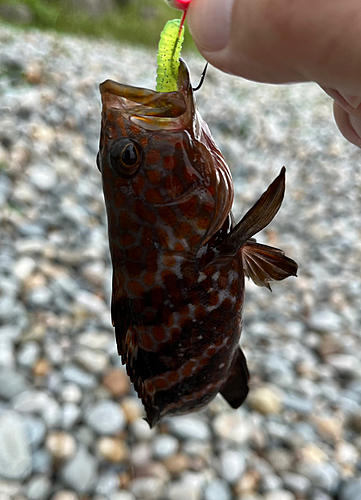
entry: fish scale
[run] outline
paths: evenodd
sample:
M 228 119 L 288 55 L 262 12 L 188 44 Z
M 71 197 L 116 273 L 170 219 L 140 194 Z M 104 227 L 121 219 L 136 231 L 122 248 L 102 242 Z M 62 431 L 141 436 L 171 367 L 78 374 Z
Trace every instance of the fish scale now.
M 284 193 L 284 169 L 242 220 L 235 226 L 231 210 L 233 199 L 233 185 L 230 172 L 207 127 L 197 111 L 186 65 L 181 59 L 177 92 L 161 93 L 106 81 L 101 86 L 103 108 L 98 167 L 101 172 L 108 220 L 109 240 L 113 270 L 112 317 L 119 353 L 136 390 L 144 403 L 149 424 L 153 427 L 164 415 L 178 415 L 203 408 L 220 392 L 233 407 L 238 407 L 247 396 L 249 375 L 244 356 L 239 346 L 242 324 L 245 276 L 251 277 L 258 285 L 269 286 L 269 282 L 296 275 L 297 265 L 280 250 L 257 244 L 252 237 L 270 222 L 280 208 Z

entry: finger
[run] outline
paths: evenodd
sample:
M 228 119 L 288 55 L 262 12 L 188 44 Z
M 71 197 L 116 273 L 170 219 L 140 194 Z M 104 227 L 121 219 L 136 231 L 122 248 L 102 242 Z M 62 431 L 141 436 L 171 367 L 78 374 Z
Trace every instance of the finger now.
M 341 106 L 348 114 L 357 116 L 361 116 L 361 97 L 341 93 L 334 89 L 330 88 L 326 88 L 321 86 L 321 88 Z
M 333 111 L 335 120 L 338 127 L 343 136 L 350 142 L 360 148 L 361 148 L 361 116 L 357 115 L 357 116 L 349 114 L 345 109 L 338 104 L 338 102 L 334 101 Z

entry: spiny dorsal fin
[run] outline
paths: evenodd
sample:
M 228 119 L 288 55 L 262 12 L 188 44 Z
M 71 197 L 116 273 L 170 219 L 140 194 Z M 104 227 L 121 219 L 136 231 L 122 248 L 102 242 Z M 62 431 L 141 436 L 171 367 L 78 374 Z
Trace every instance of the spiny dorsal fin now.
M 283 167 L 279 175 L 242 219 L 233 229 L 229 235 L 219 247 L 219 254 L 235 255 L 242 245 L 254 235 L 261 231 L 270 223 L 277 213 L 282 203 L 285 190 L 285 167 Z

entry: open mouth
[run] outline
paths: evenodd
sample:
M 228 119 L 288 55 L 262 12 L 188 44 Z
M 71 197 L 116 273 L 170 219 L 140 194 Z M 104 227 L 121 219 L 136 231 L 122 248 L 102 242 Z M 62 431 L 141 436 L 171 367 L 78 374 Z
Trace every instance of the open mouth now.
M 179 129 L 187 120 L 186 115 L 188 115 L 187 110 L 190 112 L 189 105 L 192 101 L 192 92 L 189 77 L 189 73 L 184 61 L 181 60 L 179 65 L 178 90 L 173 92 L 157 92 L 152 90 L 120 84 L 111 80 L 107 80 L 100 85 L 100 90 L 102 97 L 103 105 L 107 108 L 117 109 L 128 115 L 130 120 L 134 123 L 148 129 L 160 128 L 171 129 Z

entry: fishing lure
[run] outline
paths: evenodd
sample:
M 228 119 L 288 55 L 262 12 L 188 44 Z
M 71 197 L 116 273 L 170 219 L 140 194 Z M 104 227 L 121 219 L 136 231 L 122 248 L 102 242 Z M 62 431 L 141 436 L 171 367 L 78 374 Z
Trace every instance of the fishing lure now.
M 177 90 L 177 82 L 180 54 L 184 38 L 184 28 L 181 24 L 181 20 L 176 19 L 167 22 L 161 34 L 160 39 L 157 57 L 157 83 L 156 90 L 159 92 L 169 92 Z
M 119 354 L 146 410 L 147 420 L 152 428 L 164 415 L 179 415 L 204 408 L 219 392 L 233 408 L 239 407 L 247 396 L 249 375 L 244 354 L 239 346 L 242 324 L 245 276 L 252 278 L 257 285 L 269 287 L 269 282 L 297 275 L 297 264 L 279 249 L 257 243 L 253 236 L 269 224 L 280 208 L 285 191 L 285 168 L 237 225 L 231 212 L 233 198 L 233 184 L 230 171 L 207 126 L 197 111 L 188 71 L 184 61 L 180 60 L 176 92 L 160 92 L 124 85 L 108 80 L 100 85 L 103 106 L 99 152 L 97 162 L 102 178 L 108 223 L 110 249 L 113 268 L 112 317 Z

